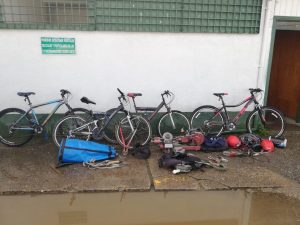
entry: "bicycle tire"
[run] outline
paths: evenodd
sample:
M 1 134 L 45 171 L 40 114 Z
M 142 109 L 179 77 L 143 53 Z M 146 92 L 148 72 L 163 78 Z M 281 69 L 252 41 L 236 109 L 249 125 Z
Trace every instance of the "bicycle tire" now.
M 34 130 L 20 130 L 14 131 L 11 133 L 8 132 L 10 126 L 15 122 L 22 116 L 26 114 L 24 110 L 16 108 L 9 108 L 2 110 L 0 113 L 0 142 L 7 146 L 12 147 L 16 147 L 24 145 L 32 139 L 34 132 Z M 32 127 L 32 123 L 30 121 L 30 117 L 31 116 L 27 115 L 19 121 L 18 124 L 23 127 Z M 19 141 L 13 140 L 14 139 L 18 137 L 20 137 Z
M 158 134 L 162 137 L 162 136 L 165 132 L 169 132 L 170 133 L 174 136 L 182 135 L 183 132 L 189 130 L 191 128 L 189 120 L 182 112 L 176 110 L 172 110 L 169 114 L 168 112 L 164 114 L 163 114 L 158 123 L 157 130 L 158 130 Z M 171 114 L 174 122 L 175 127 L 176 126 L 174 130 L 171 119 L 169 115 Z
M 223 113 L 221 111 L 217 116 L 216 113 L 219 109 L 215 107 L 210 105 L 205 105 L 197 108 L 192 112 L 192 115 L 190 121 L 192 130 L 193 129 L 197 129 L 204 133 L 206 135 L 214 135 L 218 136 L 221 135 L 224 129 L 224 121 L 225 121 Z M 210 120 L 212 125 L 208 125 L 208 120 L 209 118 L 213 118 L 213 120 Z
M 87 120 L 87 121 L 91 121 L 93 120 L 93 116 L 92 111 L 84 108 L 72 108 L 72 109 L 68 111 L 63 115 L 66 116 L 73 115 L 77 115 Z
M 123 118 L 120 122 L 116 127 L 115 131 L 116 133 L 115 137 L 116 136 L 118 143 L 123 147 L 133 148 L 136 144 L 145 145 L 149 142 L 151 138 L 152 132 L 150 124 L 147 119 L 141 116 L 132 116 L 130 120 L 135 130 L 137 126 L 137 130 L 134 136 L 132 138 L 132 131 L 129 123 L 127 117 Z M 123 139 L 120 132 L 120 128 L 122 128 L 122 133 L 124 138 L 125 144 L 123 143 Z M 131 137 L 132 139 L 131 143 L 127 146 L 125 146 L 130 139 Z
M 248 116 L 246 122 L 246 127 L 249 133 L 259 133 L 259 135 L 265 138 L 270 136 L 275 138 L 280 137 L 283 133 L 285 129 L 285 126 L 284 117 L 282 113 L 276 109 L 271 107 L 264 106 L 263 108 L 253 110 Z M 264 119 L 269 121 L 263 122 L 262 120 L 262 116 L 263 116 Z M 258 119 L 256 121 L 255 119 L 256 115 L 258 115 Z M 261 116 L 259 114 L 261 109 L 262 114 L 263 115 Z
M 92 126 L 88 125 L 85 126 L 83 125 L 87 124 L 87 123 L 84 118 L 74 115 L 69 115 L 71 116 L 64 117 L 58 121 L 54 127 L 52 134 L 52 137 L 53 141 L 57 147 L 60 147 L 60 144 L 63 138 L 76 138 L 84 140 L 89 140 L 91 135 L 89 134 L 81 133 L 72 133 L 72 136 L 70 136 L 70 131 L 75 128 L 77 128 L 81 126 L 85 127 L 81 128 L 84 129 L 88 129 L 83 131 L 85 132 L 89 132 L 90 133 L 92 130 Z
M 120 111 L 114 115 L 106 126 L 103 131 L 103 136 L 105 140 L 112 144 L 118 144 L 117 137 L 116 139 L 115 132 L 116 126 L 119 124 L 122 119 L 124 119 L 124 116 L 121 116 L 124 114 L 125 116 L 124 112 Z M 106 115 L 109 117 L 116 109 L 117 108 L 113 108 L 107 111 L 106 110 Z

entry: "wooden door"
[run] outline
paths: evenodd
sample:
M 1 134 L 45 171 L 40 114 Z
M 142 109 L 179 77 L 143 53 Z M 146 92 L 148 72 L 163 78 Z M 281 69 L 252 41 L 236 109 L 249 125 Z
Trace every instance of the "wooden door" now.
M 300 31 L 285 31 L 281 30 L 276 32 L 274 50 L 271 70 L 271 74 L 269 83 L 268 106 L 272 106 L 279 109 L 281 111 L 288 117 L 297 120 L 297 114 L 299 109 L 300 101 Z

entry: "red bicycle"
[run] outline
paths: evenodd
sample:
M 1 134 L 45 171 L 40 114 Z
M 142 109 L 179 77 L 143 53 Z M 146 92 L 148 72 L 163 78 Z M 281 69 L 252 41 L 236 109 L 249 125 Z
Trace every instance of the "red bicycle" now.
M 282 113 L 276 109 L 269 107 L 260 105 L 257 100 L 256 94 L 264 91 L 258 88 L 254 89 L 250 88 L 249 90 L 251 95 L 244 100 L 238 104 L 234 105 L 225 105 L 223 98 L 224 95 L 229 95 L 226 93 L 214 93 L 215 96 L 219 97 L 222 103 L 222 107 L 218 108 L 210 105 L 206 105 L 199 107 L 193 111 L 190 122 L 192 129 L 198 129 L 205 134 L 211 134 L 219 136 L 225 131 L 231 131 L 236 128 L 236 124 L 244 113 L 245 113 L 247 108 L 252 104 L 254 104 L 254 108 L 247 117 L 246 124 L 247 132 L 252 133 L 255 131 L 260 131 L 261 135 L 264 136 L 279 137 L 283 134 L 285 127 L 284 118 Z M 232 108 L 241 106 L 241 105 L 245 104 L 243 108 L 236 114 L 232 120 L 229 117 L 227 110 L 227 108 Z

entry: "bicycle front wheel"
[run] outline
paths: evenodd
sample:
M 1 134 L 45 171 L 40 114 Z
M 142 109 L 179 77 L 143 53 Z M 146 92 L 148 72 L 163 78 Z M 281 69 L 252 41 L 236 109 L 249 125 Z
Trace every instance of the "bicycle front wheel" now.
M 15 147 L 23 145 L 29 141 L 30 141 L 33 136 L 34 132 L 30 121 L 30 117 L 26 114 L 26 112 L 20 109 L 14 108 L 9 108 L 0 112 L 0 140 L 3 144 L 11 147 Z
M 92 128 L 89 123 L 87 123 L 85 119 L 84 119 L 79 116 L 67 116 L 58 121 L 53 130 L 52 137 L 53 140 L 56 146 L 60 147 L 61 142 L 63 138 L 76 138 L 84 140 L 89 140 L 92 133 Z
M 115 131 L 116 127 L 124 117 L 124 112 L 120 111 L 114 115 L 110 120 L 106 126 L 103 131 L 104 133 L 104 139 L 108 141 L 109 143 L 113 144 L 117 144 L 118 142 L 115 136 Z M 109 117 L 110 117 L 110 115 L 116 111 L 116 108 L 113 108 L 107 111 L 106 112 L 106 116 Z
M 214 135 L 218 136 L 223 132 L 224 126 L 224 117 L 222 113 L 218 112 L 218 108 L 208 105 L 203 106 L 199 107 L 193 111 L 191 118 L 191 125 L 192 129 L 197 129 L 204 133 L 206 135 Z
M 269 107 L 263 107 L 255 110 L 250 113 L 246 121 L 246 126 L 249 133 L 257 133 L 261 136 L 265 138 L 270 136 L 275 138 L 280 137 L 283 133 L 285 128 L 284 119 L 284 118 L 281 112 L 276 109 Z
M 184 114 L 179 111 L 171 111 L 169 114 L 168 112 L 163 115 L 159 121 L 158 126 L 158 132 L 161 137 L 165 132 L 169 132 L 170 133 L 174 136 L 182 135 L 182 133 L 190 129 L 190 123 L 188 119 Z
M 152 133 L 150 124 L 146 119 L 141 116 L 134 116 L 129 120 L 127 117 L 123 118 L 120 122 L 116 127 L 115 131 L 116 135 L 115 135 L 118 142 L 121 146 L 131 148 L 135 146 L 136 144 L 145 145 L 150 141 L 151 135 Z

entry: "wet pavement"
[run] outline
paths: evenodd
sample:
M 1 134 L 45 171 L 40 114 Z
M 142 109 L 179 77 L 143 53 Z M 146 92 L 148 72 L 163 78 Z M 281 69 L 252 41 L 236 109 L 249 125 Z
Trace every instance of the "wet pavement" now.
M 254 193 L 241 190 L 223 191 L 157 192 L 152 191 L 148 192 L 121 192 L 99 193 L 79 193 L 31 195 L 20 195 L 0 196 L 0 223 L 4 225 L 20 224 L 25 225 L 41 224 L 46 225 L 66 225 L 79 224 L 94 225 L 98 224 L 113 225 L 124 225 L 128 224 L 133 225 L 179 225 L 183 224 L 188 225 L 286 225 L 296 225 L 300 224 L 300 201 L 287 197 L 281 194 L 273 194 L 257 192 Z
M 82 166 L 82 164 L 72 165 L 60 168 L 55 168 L 57 161 L 57 150 L 52 143 L 39 139 L 35 139 L 27 145 L 17 148 L 10 148 L 0 145 L 0 194 L 33 193 L 89 192 L 108 191 L 148 191 L 152 189 L 159 191 L 182 190 L 221 190 L 244 189 L 264 190 L 270 192 L 281 192 L 300 199 L 300 134 L 297 130 L 292 132 L 287 132 L 285 136 L 288 140 L 288 147 L 285 149 L 278 149 L 272 154 L 258 156 L 254 158 L 245 157 L 241 158 L 237 157 L 229 158 L 228 166 L 228 170 L 224 171 L 218 171 L 212 168 L 204 168 L 203 171 L 199 170 L 184 174 L 173 175 L 170 170 L 163 169 L 158 167 L 157 159 L 162 155 L 161 151 L 155 145 L 151 146 L 152 156 L 147 160 L 139 160 L 129 155 L 125 160 L 129 164 L 122 168 L 99 170 L 101 169 L 92 170 Z M 209 154 L 201 152 L 193 152 L 201 158 L 205 159 Z

